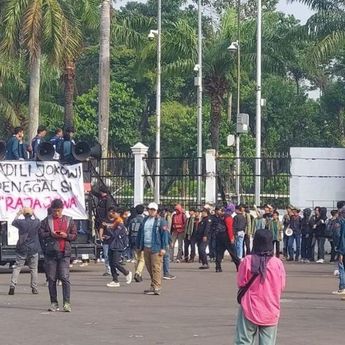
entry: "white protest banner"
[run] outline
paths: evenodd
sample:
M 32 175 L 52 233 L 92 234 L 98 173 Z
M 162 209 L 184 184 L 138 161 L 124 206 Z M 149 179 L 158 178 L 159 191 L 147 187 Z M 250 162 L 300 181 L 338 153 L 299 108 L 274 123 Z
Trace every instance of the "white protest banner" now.
M 87 219 L 85 204 L 82 164 L 78 164 L 66 166 L 54 161 L 0 161 L 0 220 L 7 220 L 12 217 L 23 207 L 31 207 L 34 211 L 38 218 L 42 219 L 46 217 L 51 201 L 58 198 L 62 200 L 64 204 L 64 214 L 68 215 L 76 219 Z
M 0 161 L 0 220 L 6 221 L 10 224 L 19 210 L 24 207 L 31 207 L 34 211 L 35 215 L 42 220 L 47 216 L 47 211 L 53 199 L 61 199 L 64 204 L 64 214 L 72 217 L 75 219 L 87 219 L 84 190 L 82 164 L 78 164 L 67 166 L 62 165 L 58 162 L 54 161 Z

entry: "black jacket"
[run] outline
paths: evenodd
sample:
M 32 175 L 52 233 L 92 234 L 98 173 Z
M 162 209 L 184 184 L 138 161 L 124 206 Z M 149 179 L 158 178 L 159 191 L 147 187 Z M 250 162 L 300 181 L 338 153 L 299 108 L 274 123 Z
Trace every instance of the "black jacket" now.
M 203 218 L 202 219 L 198 225 L 198 227 L 195 234 L 195 238 L 198 240 L 200 240 L 204 237 L 209 237 L 211 233 L 211 229 L 212 221 L 209 216 L 207 216 Z
M 236 214 L 236 216 L 234 218 L 234 225 L 233 223 L 234 233 L 236 234 L 240 231 L 245 231 L 246 226 L 247 222 L 245 216 L 242 214 Z
M 25 219 L 15 219 L 11 224 L 17 228 L 18 228 L 18 234 L 19 236 L 16 247 L 16 251 L 20 254 L 25 255 L 32 255 L 38 253 L 40 248 L 39 240 L 39 236 L 40 220 L 37 218 L 25 217 Z
M 109 247 L 111 250 L 124 251 L 129 245 L 128 234 L 126 228 L 123 223 L 118 223 L 115 228 L 108 228 L 108 233 L 111 237 L 109 241 Z

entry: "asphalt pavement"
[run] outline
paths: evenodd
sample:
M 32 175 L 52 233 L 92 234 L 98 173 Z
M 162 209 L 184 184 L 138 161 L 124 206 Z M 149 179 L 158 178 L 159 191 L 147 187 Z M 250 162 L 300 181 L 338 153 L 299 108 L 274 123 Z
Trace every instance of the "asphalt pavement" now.
M 30 274 L 22 273 L 14 296 L 8 296 L 10 269 L 0 268 L 0 309 L 1 345 L 35 345 L 39 344 L 62 345 L 96 345 L 100 344 L 137 345 L 233 345 L 237 309 L 235 275 L 234 265 L 229 262 L 227 257 L 222 273 L 216 273 L 212 263 L 210 270 L 200 271 L 197 264 L 172 264 L 171 273 L 177 276 L 176 280 L 164 281 L 161 296 L 146 296 L 142 291 L 150 286 L 146 270 L 143 282 L 126 285 L 122 276 L 120 288 L 109 288 L 105 286 L 111 279 L 102 276 L 103 263 L 91 264 L 85 268 L 75 265 L 71 271 L 72 291 L 71 301 L 72 313 L 57 312 L 51 313 L 47 311 L 49 304 L 48 290 L 44 282 L 44 275 L 40 274 L 39 295 L 32 295 L 29 283 Z M 345 302 L 330 293 L 338 288 L 338 279 L 333 276 L 334 264 L 312 264 L 286 263 L 287 276 L 287 288 L 283 296 L 277 345 L 295 345 L 342 344 L 344 340 L 344 324 Z M 132 269 L 133 264 L 126 265 Z M 61 287 L 59 293 L 61 301 Z

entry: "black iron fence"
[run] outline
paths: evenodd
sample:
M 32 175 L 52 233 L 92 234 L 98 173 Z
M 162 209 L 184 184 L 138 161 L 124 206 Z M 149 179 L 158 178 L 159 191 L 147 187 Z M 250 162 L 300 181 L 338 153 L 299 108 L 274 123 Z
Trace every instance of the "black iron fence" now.
M 171 206 L 179 202 L 187 209 L 191 207 L 199 207 L 205 203 L 205 185 L 206 181 L 205 160 L 201 157 L 202 173 L 198 175 L 198 158 L 190 157 L 161 157 L 160 162 L 160 203 L 165 206 Z M 90 161 L 89 169 L 93 185 L 105 185 L 120 206 L 132 207 L 134 200 L 134 157 L 130 155 L 119 155 L 110 158 Z M 218 157 L 216 163 L 217 193 L 219 204 L 231 200 L 235 203 L 238 199 L 235 188 L 237 178 L 239 178 L 240 186 L 240 201 L 250 205 L 254 205 L 255 195 L 255 157 L 240 157 L 241 166 L 240 175 L 236 175 L 236 157 Z M 286 154 L 278 154 L 261 158 L 261 203 L 270 203 L 278 207 L 285 207 L 289 202 L 290 157 Z M 144 159 L 144 200 L 146 204 L 154 200 L 154 195 L 156 158 L 149 157 Z M 198 201 L 198 184 L 202 198 Z
M 255 166 L 257 158 L 253 157 L 240 157 L 240 171 L 239 176 L 236 172 L 236 158 L 222 157 L 217 158 L 217 180 L 218 196 L 222 201 L 229 200 L 236 202 L 238 199 L 235 188 L 237 179 L 239 179 L 240 192 L 239 193 L 239 198 L 241 202 L 250 205 L 255 204 Z M 286 207 L 289 203 L 290 158 L 288 154 L 278 154 L 267 157 L 261 157 L 261 172 L 260 176 L 261 186 L 261 204 L 267 203 L 275 205 L 277 207 Z
M 156 177 L 158 176 L 160 181 L 160 204 L 168 207 L 174 205 L 177 203 L 181 203 L 184 208 L 199 207 L 205 202 L 205 178 L 204 159 L 200 158 L 203 169 L 201 174 L 198 174 L 198 158 L 184 157 L 179 158 L 173 157 L 164 157 L 160 159 L 160 172 L 159 177 L 155 171 L 157 158 L 145 158 L 145 183 L 144 196 L 145 202 L 153 201 L 154 191 L 154 185 Z M 200 185 L 201 200 L 198 200 L 198 182 Z

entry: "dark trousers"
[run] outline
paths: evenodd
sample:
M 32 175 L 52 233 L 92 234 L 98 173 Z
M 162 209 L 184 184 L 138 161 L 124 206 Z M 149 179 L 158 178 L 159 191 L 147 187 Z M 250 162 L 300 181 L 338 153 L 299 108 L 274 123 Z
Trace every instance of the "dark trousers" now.
M 286 235 L 284 230 L 283 237 L 283 255 L 286 259 L 288 256 L 288 241 L 289 237 L 287 236 Z
M 192 261 L 195 257 L 195 250 L 196 242 L 194 238 L 189 238 L 191 237 L 186 236 L 184 240 L 184 257 L 186 261 L 188 260 L 189 256 L 189 247 L 191 247 L 190 254 L 190 258 Z
M 331 262 L 335 261 L 337 253 L 336 251 L 335 244 L 335 243 L 333 239 L 328 239 L 330 243 L 331 247 L 331 256 L 330 260 Z
M 273 243 L 273 249 L 275 253 L 275 255 L 278 259 L 280 256 L 280 242 L 278 240 L 274 240 Z
M 317 257 L 318 255 L 318 260 L 320 259 L 324 259 L 325 253 L 325 244 L 326 238 L 322 237 L 321 237 L 317 238 L 318 253 Z
M 231 257 L 235 265 L 237 270 L 240 263 L 240 259 L 237 257 L 235 245 L 229 241 L 228 235 L 225 233 L 218 233 L 216 239 L 216 269 L 221 269 L 221 263 L 224 257 L 225 250 L 227 250 Z
M 208 244 L 207 240 L 205 243 L 202 239 L 200 240 L 199 240 L 197 244 L 198 246 L 199 258 L 203 266 L 204 265 L 208 265 L 207 255 L 206 253 L 206 249 Z
M 70 257 L 64 257 L 62 253 L 55 257 L 51 257 L 45 256 L 45 266 L 46 274 L 48 281 L 48 286 L 50 298 L 51 303 L 58 303 L 57 296 L 57 286 L 56 288 L 57 279 L 61 280 L 62 284 L 63 299 L 63 303 L 70 303 L 70 286 L 69 273 Z
M 108 255 L 109 259 L 109 263 L 111 270 L 111 272 L 113 279 L 114 282 L 118 282 L 118 274 L 117 270 L 121 272 L 123 275 L 127 276 L 129 273 L 129 271 L 124 268 L 120 263 L 121 261 L 121 257 L 123 253 L 122 251 L 114 250 L 109 249 Z
M 216 257 L 216 235 L 213 233 L 211 236 L 209 243 L 209 257 L 213 259 Z
M 307 259 L 310 260 L 312 259 L 312 238 L 309 234 L 307 238 L 306 235 L 302 235 L 301 248 L 301 258 L 305 260 Z
M 249 255 L 251 251 L 250 246 L 250 235 L 246 234 L 245 233 L 243 247 L 243 251 L 244 255 L 243 256 Z

